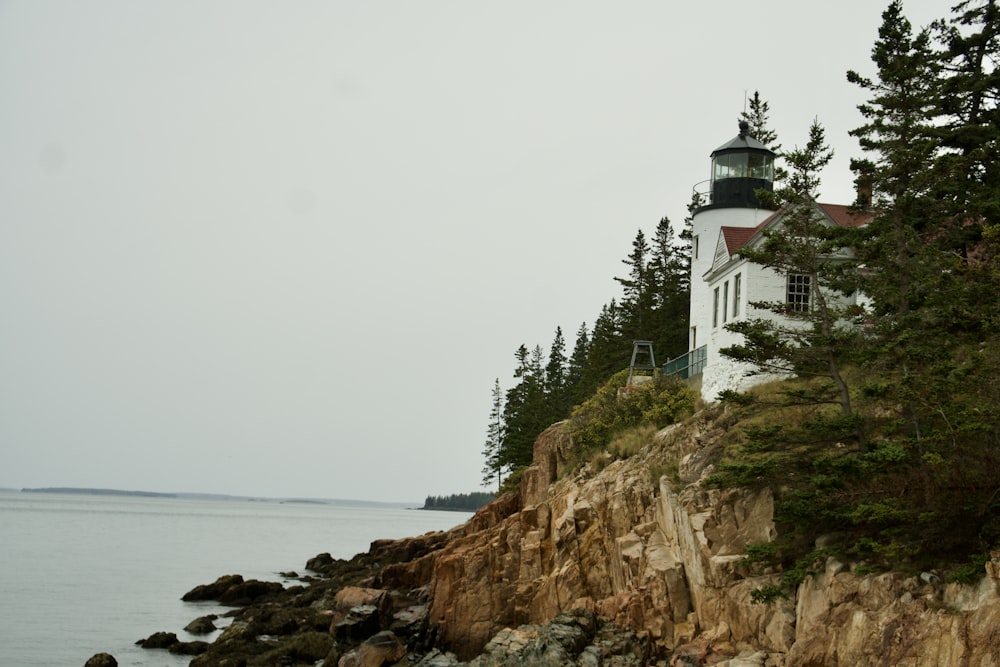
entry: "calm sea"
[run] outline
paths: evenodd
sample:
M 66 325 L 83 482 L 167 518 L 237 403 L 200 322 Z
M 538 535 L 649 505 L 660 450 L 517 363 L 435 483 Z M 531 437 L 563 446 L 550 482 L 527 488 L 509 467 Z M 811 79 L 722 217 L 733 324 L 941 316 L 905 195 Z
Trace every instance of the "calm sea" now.
M 281 581 L 280 572 L 303 572 L 306 560 L 325 551 L 339 559 L 367 550 L 372 540 L 417 535 L 458 525 L 471 515 L 346 503 L 327 504 L 234 500 L 207 500 L 23 493 L 4 491 L 0 493 L 0 666 L 82 666 L 94 653 L 109 652 L 123 665 L 187 665 L 189 659 L 135 647 L 134 642 L 157 631 L 175 632 L 181 640 L 205 639 L 183 633 L 183 627 L 199 616 L 228 610 L 211 603 L 183 603 L 180 596 L 198 584 L 209 583 L 224 574 L 241 574 L 246 578 Z

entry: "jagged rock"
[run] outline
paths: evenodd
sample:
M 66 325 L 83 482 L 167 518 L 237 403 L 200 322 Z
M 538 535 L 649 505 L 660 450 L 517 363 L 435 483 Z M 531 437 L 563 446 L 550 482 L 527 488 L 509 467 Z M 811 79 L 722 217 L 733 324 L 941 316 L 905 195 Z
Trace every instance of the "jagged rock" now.
M 706 410 L 685 424 L 666 428 L 638 455 L 608 464 L 602 471 L 567 474 L 568 435 L 558 424 L 541 435 L 535 445 L 533 465 L 524 472 L 520 497 L 505 496 L 483 510 L 433 557 L 429 624 L 440 629 L 439 647 L 469 661 L 504 629 L 541 623 L 575 606 L 595 609 L 600 618 L 647 636 L 661 654 L 701 641 L 704 661 L 730 659 L 749 648 L 767 653 L 769 665 L 908 662 L 919 665 L 950 664 L 960 659 L 972 664 L 1000 664 L 1000 631 L 985 629 L 1000 626 L 1000 554 L 987 565 L 988 578 L 977 588 L 946 586 L 926 576 L 927 582 L 854 576 L 843 562 L 829 561 L 826 574 L 802 583 L 795 598 L 768 605 L 750 604 L 753 590 L 777 580 L 777 573 L 751 573 L 743 562 L 744 545 L 774 539 L 773 499 L 767 491 L 707 490 L 698 483 L 713 468 L 727 424 L 722 410 Z M 649 470 L 663 467 L 663 459 L 679 461 L 681 484 L 675 487 L 667 477 L 651 478 Z M 897 647 L 887 645 L 883 637 L 896 637 Z
M 191 656 L 203 654 L 207 651 L 209 646 L 208 642 L 202 641 L 182 642 L 178 641 L 166 648 L 171 654 L 182 655 L 191 655 Z
M 199 585 L 181 597 L 183 601 L 199 601 L 218 600 L 221 595 L 234 586 L 244 582 L 242 575 L 237 574 L 220 576 L 216 581 L 211 584 Z
M 390 629 L 398 635 L 404 637 L 418 636 L 427 625 L 428 611 L 427 605 L 414 605 L 402 609 L 393 613 L 389 630 Z
M 325 573 L 327 569 L 331 567 L 336 562 L 329 553 L 321 553 L 308 560 L 306 564 L 306 569 L 320 573 Z
M 579 666 L 584 667 L 600 667 L 604 665 L 638 666 L 647 664 L 651 655 L 648 644 L 639 640 L 635 634 L 615 628 L 607 624 L 600 626 L 594 612 L 579 609 L 558 616 L 548 623 L 540 625 L 527 625 L 514 629 L 504 628 L 486 644 L 483 653 L 469 662 L 470 667 L 513 667 L 523 665 L 559 667 Z
M 402 642 L 390 631 L 382 631 L 370 637 L 355 649 L 345 654 L 338 663 L 338 667 L 380 667 L 393 664 L 401 660 L 406 654 L 406 649 Z
M 179 641 L 175 633 L 169 632 L 157 632 L 144 639 L 138 640 L 135 645 L 148 649 L 167 649 Z
M 244 580 L 242 575 L 224 575 L 211 584 L 197 586 L 182 597 L 182 601 L 200 601 L 213 600 L 231 606 L 240 606 L 248 604 L 260 597 L 283 591 L 284 587 L 279 582 L 265 582 L 257 580 Z
M 190 622 L 184 629 L 187 632 L 197 635 L 209 634 L 217 629 L 214 622 L 218 617 L 212 613 L 211 615 L 202 616 Z
M 98 653 L 87 660 L 84 667 L 118 667 L 118 662 L 111 654 L 105 653 Z
M 457 658 L 454 654 L 441 651 L 437 649 L 433 649 L 416 663 L 415 667 L 454 667 L 460 664 Z
M 330 655 L 334 645 L 332 638 L 326 632 L 306 632 L 295 636 L 275 648 L 248 662 L 252 664 L 265 665 L 296 665 L 300 664 L 313 665 L 319 661 L 327 659 Z M 336 664 L 335 660 L 327 664 Z
M 331 624 L 330 632 L 336 640 L 351 640 L 360 641 L 378 632 L 380 627 L 378 608 L 372 605 L 360 605 L 350 609 L 342 619 Z

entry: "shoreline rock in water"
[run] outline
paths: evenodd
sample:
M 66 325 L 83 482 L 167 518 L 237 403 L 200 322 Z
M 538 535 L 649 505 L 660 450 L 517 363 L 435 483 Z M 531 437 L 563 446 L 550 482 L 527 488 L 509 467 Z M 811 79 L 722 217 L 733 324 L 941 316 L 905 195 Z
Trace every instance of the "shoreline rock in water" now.
M 939 666 L 943 664 L 1000 665 L 1000 553 L 986 565 L 986 577 L 973 587 L 895 573 L 865 575 L 830 557 L 799 585 L 792 600 L 752 605 L 752 591 L 776 581 L 780 572 L 758 572 L 744 561 L 745 545 L 774 539 L 773 498 L 764 491 L 706 489 L 700 483 L 716 463 L 727 426 L 722 412 L 707 410 L 681 425 L 663 430 L 640 453 L 597 469 L 573 469 L 568 462 L 573 443 L 560 424 L 549 429 L 535 442 L 534 464 L 523 473 L 520 492 L 498 498 L 455 529 L 405 539 L 373 541 L 369 551 L 341 561 L 323 553 L 307 562 L 313 574 L 288 587 L 227 575 L 187 594 L 231 604 L 231 624 L 192 661 L 191 666 L 322 665 L 326 667 L 364 667 L 403 662 L 414 667 L 495 666 L 530 664 L 599 667 L 611 665 L 713 665 L 777 667 L 807 664 Z M 664 461 L 673 461 L 670 476 L 650 473 L 667 469 Z

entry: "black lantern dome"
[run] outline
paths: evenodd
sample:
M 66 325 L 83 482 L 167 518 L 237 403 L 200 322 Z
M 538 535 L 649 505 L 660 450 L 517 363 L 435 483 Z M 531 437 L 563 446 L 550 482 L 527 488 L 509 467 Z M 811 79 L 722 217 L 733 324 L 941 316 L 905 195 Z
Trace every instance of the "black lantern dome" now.
M 712 194 L 711 203 L 704 208 L 760 208 L 755 192 L 758 188 L 773 192 L 774 168 L 774 161 L 776 154 L 749 134 L 749 124 L 742 120 L 739 125 L 739 135 L 711 153 L 712 165 L 711 190 Z

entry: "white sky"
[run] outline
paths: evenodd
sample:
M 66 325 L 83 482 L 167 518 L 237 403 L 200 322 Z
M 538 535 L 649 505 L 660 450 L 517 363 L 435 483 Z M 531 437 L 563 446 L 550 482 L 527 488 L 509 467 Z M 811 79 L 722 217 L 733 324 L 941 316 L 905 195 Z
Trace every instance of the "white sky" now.
M 693 184 L 708 177 L 709 152 L 734 136 L 745 93 L 760 89 L 784 147 L 804 144 L 811 119 L 818 116 L 837 155 L 820 187 L 826 202 L 851 202 L 849 158 L 859 154 L 847 131 L 861 123 L 854 106 L 863 98 L 844 78 L 848 68 L 871 72 L 869 55 L 887 0 L 666 2 L 408 1 L 0 0 L 0 487 L 73 486 L 418 502 L 426 496 L 480 491 L 481 452 L 495 376 L 508 388 L 518 344 L 550 346 L 556 326 L 562 326 L 570 349 L 579 326 L 619 293 L 617 282 L 637 228 L 650 234 L 664 214 L 680 229 Z M 905 8 L 916 25 L 948 14 L 949 0 L 910 0 Z

